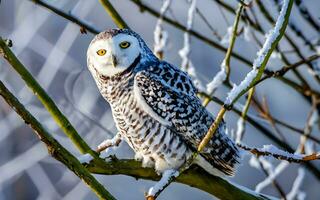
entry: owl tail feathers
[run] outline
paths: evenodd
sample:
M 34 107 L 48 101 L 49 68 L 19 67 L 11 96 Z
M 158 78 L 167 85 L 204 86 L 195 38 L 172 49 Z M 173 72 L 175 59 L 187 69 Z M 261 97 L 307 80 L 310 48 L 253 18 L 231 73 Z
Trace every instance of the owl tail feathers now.
M 223 176 L 227 175 L 228 176 L 234 176 L 237 167 L 240 162 L 240 152 L 239 150 L 233 142 L 229 141 L 227 143 L 223 143 L 219 148 L 215 149 L 214 148 L 201 153 L 200 154 L 202 158 L 206 161 L 206 165 L 202 164 L 203 165 L 196 163 L 199 165 L 203 168 L 208 172 L 216 176 L 221 176 L 220 173 Z M 220 171 L 217 174 L 216 171 Z M 213 168 L 214 170 L 211 169 Z

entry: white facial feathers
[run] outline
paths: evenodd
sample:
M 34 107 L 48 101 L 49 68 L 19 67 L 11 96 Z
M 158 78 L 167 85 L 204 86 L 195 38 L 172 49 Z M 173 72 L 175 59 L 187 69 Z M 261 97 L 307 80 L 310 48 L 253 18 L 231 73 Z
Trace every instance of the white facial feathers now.
M 113 37 L 107 38 L 102 38 L 91 43 L 89 47 L 87 52 L 88 62 L 89 69 L 93 67 L 101 74 L 110 77 L 116 74 L 120 73 L 128 68 L 134 61 L 140 53 L 140 48 L 138 40 L 133 36 L 121 33 Z M 129 43 L 129 47 L 125 48 L 120 47 L 120 43 L 127 42 Z M 102 49 L 106 49 L 106 53 L 103 55 L 98 55 L 97 52 Z M 113 66 L 113 62 L 116 62 L 116 66 Z

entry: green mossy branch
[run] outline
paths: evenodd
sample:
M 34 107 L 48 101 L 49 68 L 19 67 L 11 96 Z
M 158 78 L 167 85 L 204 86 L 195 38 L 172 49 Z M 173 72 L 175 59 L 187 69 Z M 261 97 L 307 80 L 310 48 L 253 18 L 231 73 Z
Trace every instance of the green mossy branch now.
M 31 127 L 39 138 L 46 146 L 50 155 L 61 162 L 70 170 L 75 174 L 91 188 L 91 189 L 99 198 L 111 200 L 115 199 L 104 187 L 104 186 L 97 181 L 94 177 L 77 159 L 56 140 L 47 131 L 35 117 L 27 110 L 25 108 L 11 92 L 6 88 L 4 84 L 0 80 L 0 94 L 5 100 L 12 108 L 25 122 L 27 124 Z
M 109 0 L 99 0 L 99 1 L 109 15 L 117 26 L 118 27 L 123 29 L 124 28 L 129 28 L 129 27 L 126 23 L 122 18 L 118 12 L 116 11 L 112 5 Z
M 220 199 L 229 200 L 239 200 L 244 199 L 249 200 L 253 200 L 270 199 L 267 196 L 260 194 L 255 193 L 235 185 L 224 179 L 211 175 L 201 168 L 194 166 L 192 166 L 182 174 L 175 180 L 176 182 L 188 185 L 206 192 Z M 112 160 L 101 164 L 94 161 L 87 165 L 87 168 L 93 173 L 108 175 L 125 175 L 133 177 L 137 179 L 143 179 L 156 181 L 160 180 L 160 176 L 158 176 L 152 168 L 145 168 L 141 167 L 141 162 L 133 160 L 123 159 L 119 160 L 110 158 Z
M 49 112 L 53 118 L 63 131 L 71 140 L 80 151 L 82 153 L 90 153 L 93 157 L 98 158 L 98 156 L 81 137 L 77 132 L 65 115 L 62 113 L 54 102 L 26 68 L 8 47 L 3 39 L 0 36 L 0 51 L 3 56 L 8 62 L 12 68 L 16 71 L 25 82 L 26 84 Z

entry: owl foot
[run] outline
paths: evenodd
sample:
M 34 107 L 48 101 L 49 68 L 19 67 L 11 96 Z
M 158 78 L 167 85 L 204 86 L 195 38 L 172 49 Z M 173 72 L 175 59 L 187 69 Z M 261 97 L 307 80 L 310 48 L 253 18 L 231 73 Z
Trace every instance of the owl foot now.
M 155 197 L 153 196 L 146 196 L 146 198 L 145 196 L 146 200 L 155 200 Z
M 174 169 L 168 169 L 170 170 L 165 170 L 162 174 L 161 180 L 157 182 L 154 186 L 150 188 L 146 196 L 146 200 L 155 200 L 160 193 L 172 182 L 172 178 L 173 179 L 179 175 L 179 171 L 178 171 Z
M 119 145 L 122 140 L 121 141 L 121 136 L 118 132 L 112 139 L 108 139 L 103 141 L 103 142 L 99 144 L 97 150 L 95 151 L 100 152 L 110 147 L 117 146 Z

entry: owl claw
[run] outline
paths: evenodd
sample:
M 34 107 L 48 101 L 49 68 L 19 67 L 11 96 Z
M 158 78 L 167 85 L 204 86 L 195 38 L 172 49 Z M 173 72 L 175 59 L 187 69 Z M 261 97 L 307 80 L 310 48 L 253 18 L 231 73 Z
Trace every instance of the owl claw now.
M 117 146 L 119 145 L 121 141 L 121 137 L 119 133 L 117 133 L 112 139 L 108 139 L 103 141 L 103 142 L 99 144 L 96 151 L 99 152 L 101 152 L 106 149 L 110 147 Z
M 147 200 L 155 200 L 155 197 L 151 195 L 149 195 L 144 198 Z
M 168 169 L 163 172 L 160 181 L 157 182 L 154 186 L 150 188 L 146 196 L 146 200 L 155 200 L 158 195 L 168 186 L 175 177 L 178 177 L 179 173 L 180 172 L 174 169 Z

